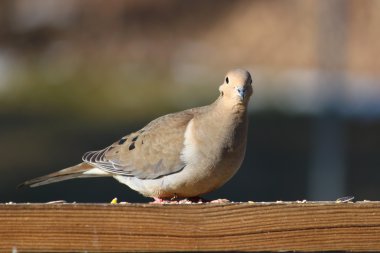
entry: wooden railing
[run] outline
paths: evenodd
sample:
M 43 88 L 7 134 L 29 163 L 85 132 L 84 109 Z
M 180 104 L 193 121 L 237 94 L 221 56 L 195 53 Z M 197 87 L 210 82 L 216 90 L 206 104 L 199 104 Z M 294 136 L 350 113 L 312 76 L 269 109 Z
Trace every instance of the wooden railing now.
M 331 251 L 380 251 L 380 202 L 337 203 L 333 202 L 282 202 L 280 203 L 237 203 L 215 204 L 171 204 L 167 205 L 147 204 L 10 204 L 0 204 L 0 252 L 22 252 L 26 251 L 45 252 L 61 251 L 70 252 L 114 252 L 137 251 Z

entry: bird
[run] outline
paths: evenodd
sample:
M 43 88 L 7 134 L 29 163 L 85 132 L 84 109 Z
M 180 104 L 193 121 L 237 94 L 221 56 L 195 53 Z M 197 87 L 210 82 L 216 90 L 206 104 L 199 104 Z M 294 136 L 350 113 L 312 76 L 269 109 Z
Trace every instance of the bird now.
M 82 162 L 74 166 L 66 168 L 50 174 L 26 181 L 19 186 L 34 187 L 76 178 L 99 177 L 112 177 L 143 195 L 152 198 L 157 202 L 179 198 L 188 199 L 197 198 L 218 188 L 225 184 L 240 168 L 244 158 L 246 150 L 248 126 L 248 103 L 253 92 L 251 75 L 246 69 L 234 69 L 227 72 L 222 83 L 219 87 L 219 97 L 211 104 L 165 115 L 153 120 L 144 127 L 123 137 L 102 150 L 86 152 L 82 157 Z

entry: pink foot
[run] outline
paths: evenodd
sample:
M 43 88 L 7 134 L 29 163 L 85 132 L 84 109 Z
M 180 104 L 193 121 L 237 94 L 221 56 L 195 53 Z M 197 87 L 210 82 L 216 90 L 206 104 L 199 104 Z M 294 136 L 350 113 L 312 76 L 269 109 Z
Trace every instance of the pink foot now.
M 161 198 L 155 197 L 154 196 L 154 201 L 150 202 L 150 204 L 161 204 L 166 202 L 167 200 Z

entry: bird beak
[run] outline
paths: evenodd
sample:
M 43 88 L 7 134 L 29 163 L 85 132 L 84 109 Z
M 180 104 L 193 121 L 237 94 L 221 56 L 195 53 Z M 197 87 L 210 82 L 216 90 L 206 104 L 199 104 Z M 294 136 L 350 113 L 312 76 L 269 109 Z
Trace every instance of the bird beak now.
M 236 89 L 238 96 L 242 99 L 244 99 L 246 91 L 246 89 L 242 87 L 238 87 L 234 88 Z

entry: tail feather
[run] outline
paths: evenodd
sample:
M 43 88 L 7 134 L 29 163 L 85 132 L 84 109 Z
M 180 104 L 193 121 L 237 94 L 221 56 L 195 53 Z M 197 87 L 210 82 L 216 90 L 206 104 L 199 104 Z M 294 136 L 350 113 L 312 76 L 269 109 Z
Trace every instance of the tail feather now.
M 75 178 L 98 177 L 102 177 L 107 176 L 107 173 L 103 173 L 96 168 L 89 164 L 85 163 L 80 163 L 80 164 L 70 167 L 61 170 L 50 174 L 29 180 L 19 185 L 18 188 L 29 186 L 30 187 L 35 187 L 52 183 L 58 182 Z M 95 171 L 93 174 L 91 170 Z

